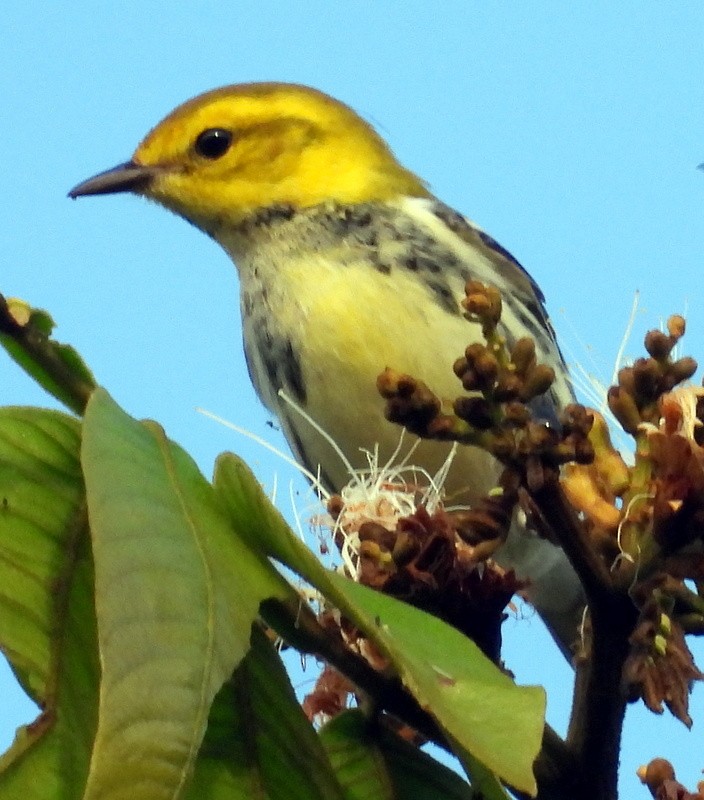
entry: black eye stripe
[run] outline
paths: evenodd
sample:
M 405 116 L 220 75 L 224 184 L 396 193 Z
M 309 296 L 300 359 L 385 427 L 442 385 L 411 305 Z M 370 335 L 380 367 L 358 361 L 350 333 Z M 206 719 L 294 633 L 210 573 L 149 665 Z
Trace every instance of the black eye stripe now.
M 210 128 L 201 132 L 196 139 L 194 148 L 197 154 L 205 158 L 213 160 L 220 158 L 229 150 L 233 139 L 232 131 L 222 128 Z

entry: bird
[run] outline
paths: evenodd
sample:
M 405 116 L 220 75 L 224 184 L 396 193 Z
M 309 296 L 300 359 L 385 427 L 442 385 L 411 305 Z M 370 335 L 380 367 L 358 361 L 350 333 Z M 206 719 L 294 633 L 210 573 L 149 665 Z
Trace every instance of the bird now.
M 556 378 L 541 404 L 541 414 L 550 421 L 575 397 L 540 288 L 514 257 L 474 223 L 436 198 L 425 181 L 401 164 L 376 130 L 349 106 L 316 89 L 297 84 L 268 82 L 233 85 L 206 92 L 177 107 L 147 134 L 130 160 L 78 184 L 69 193 L 70 198 L 127 192 L 147 198 L 184 218 L 217 242 L 230 256 L 238 271 L 244 349 L 250 377 L 262 402 L 277 417 L 295 457 L 333 491 L 339 491 L 349 479 L 349 466 L 366 467 L 366 453 L 375 451 L 382 462 L 396 452 L 400 430 L 384 417 L 384 402 L 376 388 L 376 378 L 387 366 L 423 380 L 443 401 L 458 395 L 458 382 L 451 365 L 470 341 L 483 342 L 479 325 L 467 322 L 460 305 L 469 278 L 498 287 L 503 298 L 502 333 L 509 345 L 525 335 L 535 339 L 537 358 L 555 369 Z M 495 559 L 529 582 L 527 595 L 566 655 L 575 639 L 585 602 L 582 587 L 563 550 L 516 523 Z M 501 467 L 491 455 L 477 447 L 459 447 L 444 484 L 448 495 L 471 504 L 495 487 Z M 413 462 L 432 476 L 448 458 L 448 443 L 423 440 L 413 452 Z

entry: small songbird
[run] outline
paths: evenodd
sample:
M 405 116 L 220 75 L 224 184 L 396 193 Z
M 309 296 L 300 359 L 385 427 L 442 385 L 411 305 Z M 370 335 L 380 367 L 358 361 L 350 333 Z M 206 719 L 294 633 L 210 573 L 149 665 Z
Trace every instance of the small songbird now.
M 543 294 L 522 266 L 488 234 L 434 197 L 425 182 L 400 164 L 378 133 L 348 106 L 312 88 L 282 83 L 234 85 L 209 92 L 180 105 L 146 136 L 129 161 L 77 185 L 69 197 L 122 192 L 139 194 L 175 212 L 215 239 L 232 258 L 239 273 L 244 345 L 251 380 L 264 404 L 276 415 L 297 458 L 336 492 L 349 480 L 348 469 L 327 439 L 280 398 L 281 389 L 333 438 L 355 468 L 368 466 L 364 452 L 378 449 L 382 464 L 397 448 L 400 429 L 384 418 L 384 402 L 376 390 L 376 378 L 387 366 L 422 380 L 440 397 L 450 402 L 461 390 L 451 366 L 470 341 L 483 341 L 479 325 L 466 322 L 460 304 L 468 278 L 496 286 L 503 296 L 502 333 L 509 345 L 525 335 L 534 338 L 538 360 L 555 368 L 556 380 L 541 401 L 540 416 L 549 421 L 573 398 L 569 377 L 545 309 Z M 580 583 L 561 549 L 516 524 L 496 559 L 530 582 L 529 597 L 566 653 L 575 638 L 584 601 Z M 453 501 L 472 503 L 495 486 L 501 467 L 491 455 L 475 447 L 459 447 L 444 488 Z M 449 444 L 424 440 L 413 454 L 413 462 L 433 475 L 447 457 Z

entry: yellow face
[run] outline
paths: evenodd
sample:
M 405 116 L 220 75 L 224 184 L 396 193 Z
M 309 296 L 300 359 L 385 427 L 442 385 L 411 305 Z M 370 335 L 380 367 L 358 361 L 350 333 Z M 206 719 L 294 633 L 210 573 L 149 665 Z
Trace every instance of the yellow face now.
M 136 151 L 131 162 L 76 187 L 71 196 L 129 190 L 150 197 L 206 230 L 238 222 L 256 210 L 280 204 L 302 209 L 325 201 L 352 203 L 388 199 L 398 195 L 427 196 L 428 192 L 420 180 L 398 163 L 386 144 L 367 123 L 348 107 L 315 90 L 301 86 L 269 83 L 232 86 L 206 93 L 177 108 L 149 133 Z M 129 172 L 130 181 L 120 183 L 117 171 Z

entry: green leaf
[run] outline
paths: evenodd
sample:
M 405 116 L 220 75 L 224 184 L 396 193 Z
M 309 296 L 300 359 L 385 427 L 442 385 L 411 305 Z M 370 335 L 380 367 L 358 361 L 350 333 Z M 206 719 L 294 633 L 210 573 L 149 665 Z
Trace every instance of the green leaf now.
M 391 774 L 380 747 L 381 729 L 377 724 L 375 731 L 371 730 L 371 722 L 358 711 L 354 710 L 341 713 L 321 729 L 320 737 L 332 764 L 345 791 L 346 800 L 394 800 L 398 797 L 408 797 L 414 795 L 398 794 Z M 434 795 L 439 800 L 443 800 L 444 795 Z M 422 752 L 414 748 L 418 755 Z
M 249 800 L 253 797 L 274 800 L 344 800 L 344 796 L 317 735 L 299 705 L 285 669 L 276 651 L 261 630 L 255 627 L 252 639 L 252 647 L 232 678 L 220 691 L 214 701 L 207 731 L 199 756 L 193 780 L 186 795 L 187 800 Z
M 321 740 L 346 791 L 348 800 L 387 800 L 422 798 L 437 800 L 471 800 L 477 796 L 473 788 L 457 774 L 418 748 L 390 731 L 374 724 L 358 710 L 351 710 L 338 715 L 320 731 Z M 505 793 L 500 796 L 502 800 L 507 800 Z
M 0 759 L 0 800 L 71 800 L 82 795 L 96 726 L 99 670 L 96 640 L 92 564 L 86 520 L 84 491 L 79 461 L 80 425 L 74 418 L 52 411 L 22 408 L 2 408 L 0 416 L 0 644 L 21 684 L 43 710 L 36 722 L 19 729 L 12 747 Z
M 472 786 L 480 800 L 511 800 L 510 796 L 499 781 L 494 773 L 475 758 L 464 748 L 456 748 L 456 752 L 460 761 L 471 778 Z M 536 790 L 532 790 L 534 794 Z
M 280 513 L 268 499 L 248 467 L 241 459 L 231 453 L 222 453 L 216 461 L 213 485 L 235 528 L 244 540 L 292 569 L 318 588 L 326 584 L 329 573 L 299 537 L 294 534 Z
M 505 781 L 522 791 L 534 792 L 536 787 L 532 766 L 541 744 L 546 698 L 541 687 L 519 687 L 482 654 L 474 644 L 456 630 L 428 614 L 326 570 L 287 525 L 269 501 L 243 462 L 228 453 L 218 458 L 214 483 L 238 531 L 306 579 L 363 632 L 392 663 L 404 684 L 422 707 L 433 715 L 452 740 Z
M 328 576 L 336 589 L 337 604 L 393 662 L 403 682 L 424 709 L 430 711 L 447 733 L 463 748 L 510 785 L 527 792 L 537 790 L 531 766 L 538 753 L 542 739 L 545 692 L 541 687 L 519 687 L 482 654 L 478 648 L 455 629 L 426 613 L 332 573 Z
M 73 347 L 57 342 L 50 338 L 55 323 L 46 311 L 31 308 L 26 302 L 15 299 L 6 299 L 0 295 L 0 343 L 15 362 L 50 394 L 76 413 L 82 413 L 88 398 L 96 384 L 91 371 Z
M 292 590 L 270 564 L 239 540 L 222 512 L 210 484 L 202 477 L 192 459 L 153 423 L 139 423 L 123 412 L 101 388 L 92 395 L 85 414 L 82 454 L 94 555 L 98 637 L 103 668 L 98 728 L 84 800 L 152 800 L 179 797 L 191 776 L 214 696 L 249 649 L 251 626 L 263 598 L 290 597 Z

